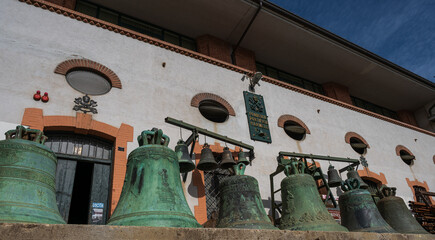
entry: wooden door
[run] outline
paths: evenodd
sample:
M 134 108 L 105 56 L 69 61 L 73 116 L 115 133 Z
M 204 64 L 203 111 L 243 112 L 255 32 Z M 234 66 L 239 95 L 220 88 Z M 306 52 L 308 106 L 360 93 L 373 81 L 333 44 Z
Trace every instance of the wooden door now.
M 110 165 L 94 163 L 90 201 L 89 210 L 90 208 L 88 219 L 88 224 L 101 225 L 105 224 L 107 219 L 108 199 L 109 195 L 107 189 L 109 189 Z
M 68 223 L 68 219 L 70 207 L 73 188 L 74 184 L 74 180 L 77 162 L 60 158 L 58 158 L 58 161 L 56 173 L 56 200 L 59 211 L 64 220 Z

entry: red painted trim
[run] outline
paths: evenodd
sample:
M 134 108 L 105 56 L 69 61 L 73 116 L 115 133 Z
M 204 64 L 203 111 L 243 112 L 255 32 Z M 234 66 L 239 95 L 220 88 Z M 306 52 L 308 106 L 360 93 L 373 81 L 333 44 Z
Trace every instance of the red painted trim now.
M 303 121 L 296 117 L 291 115 L 284 115 L 280 116 L 277 123 L 279 127 L 284 127 L 285 122 L 290 121 L 291 121 L 295 122 L 299 124 L 306 130 L 306 134 L 310 134 L 311 133 L 309 129 Z
M 226 108 L 231 116 L 236 116 L 235 111 L 233 108 L 226 100 L 219 96 L 215 94 L 209 93 L 199 93 L 194 96 L 191 101 L 191 106 L 195 107 L 199 107 L 199 103 L 204 100 L 213 100 L 220 103 L 221 104 Z
M 97 72 L 104 76 L 107 80 L 109 80 L 112 86 L 113 87 L 117 88 L 122 89 L 122 85 L 120 80 L 116 74 L 111 70 L 105 66 L 99 63 L 86 59 L 70 59 L 72 60 L 67 60 L 57 65 L 54 72 L 60 74 L 65 75 L 70 71 L 76 69 L 89 69 Z

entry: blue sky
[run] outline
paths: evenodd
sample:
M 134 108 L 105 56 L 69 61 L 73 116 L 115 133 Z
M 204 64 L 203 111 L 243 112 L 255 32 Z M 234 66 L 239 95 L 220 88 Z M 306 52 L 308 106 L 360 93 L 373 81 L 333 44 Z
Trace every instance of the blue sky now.
M 303 18 L 384 58 L 435 83 L 435 0 L 269 0 L 272 2 Z

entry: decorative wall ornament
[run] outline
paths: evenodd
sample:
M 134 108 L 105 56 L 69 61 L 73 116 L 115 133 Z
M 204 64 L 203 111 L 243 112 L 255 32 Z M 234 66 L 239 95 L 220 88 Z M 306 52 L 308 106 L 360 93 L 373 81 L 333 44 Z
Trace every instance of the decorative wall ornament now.
M 253 140 L 262 141 L 268 143 L 272 143 L 268 122 L 268 118 L 265 107 L 264 101 L 262 96 L 245 91 L 243 92 L 244 96 L 245 104 L 248 120 L 248 122 L 251 138 Z
M 86 113 L 90 112 L 94 114 L 96 114 L 98 113 L 96 107 L 98 106 L 96 101 L 89 99 L 91 98 L 87 95 L 85 95 L 85 96 L 77 98 L 75 98 L 74 103 L 76 104 L 73 108 L 73 110 L 78 111 L 83 111 L 81 112 Z
M 360 156 L 360 161 L 361 165 L 365 167 L 366 169 L 368 167 L 368 163 L 366 159 L 362 156 Z

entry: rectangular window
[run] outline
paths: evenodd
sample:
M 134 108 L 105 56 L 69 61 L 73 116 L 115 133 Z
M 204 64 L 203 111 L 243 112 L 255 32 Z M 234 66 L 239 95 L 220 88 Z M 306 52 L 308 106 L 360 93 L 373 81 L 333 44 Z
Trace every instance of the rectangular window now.
M 196 41 L 193 39 L 171 31 L 162 28 L 138 19 L 133 18 L 125 15 L 121 13 L 104 7 L 87 1 L 81 0 L 77 0 L 75 10 L 84 14 L 127 28 L 140 33 L 145 34 L 158 39 L 186 48 L 191 50 L 196 51 Z
M 351 98 L 354 106 L 355 105 L 357 107 L 362 108 L 375 113 L 394 119 L 398 119 L 397 113 L 394 111 L 388 109 L 369 102 L 362 99 L 356 98 L 358 97 L 351 96 Z
M 98 7 L 96 5 L 86 2 L 81 1 L 77 1 L 75 9 L 77 11 L 90 16 L 93 17 L 97 17 L 97 11 Z
M 257 71 L 261 72 L 265 75 L 296 86 L 321 94 L 324 94 L 323 87 L 319 84 L 302 78 L 294 75 L 290 73 L 274 68 L 258 62 L 256 62 Z
M 100 9 L 98 18 L 105 21 L 115 24 L 118 24 L 118 14 L 112 11 L 105 9 Z

